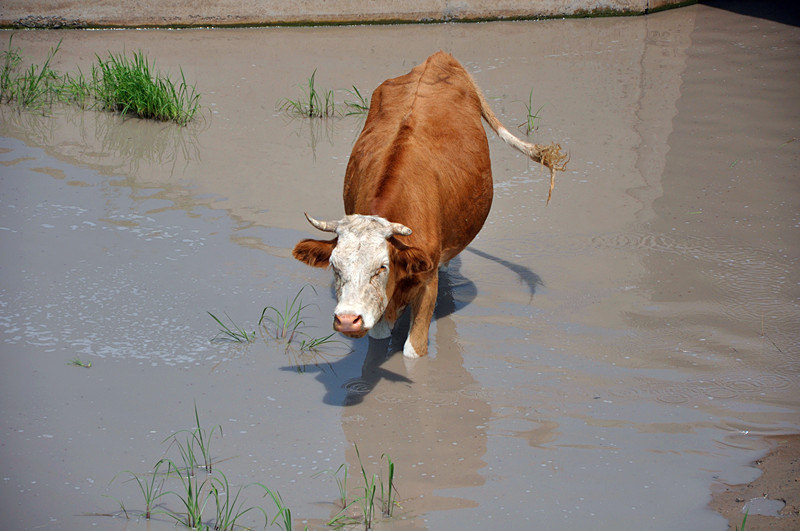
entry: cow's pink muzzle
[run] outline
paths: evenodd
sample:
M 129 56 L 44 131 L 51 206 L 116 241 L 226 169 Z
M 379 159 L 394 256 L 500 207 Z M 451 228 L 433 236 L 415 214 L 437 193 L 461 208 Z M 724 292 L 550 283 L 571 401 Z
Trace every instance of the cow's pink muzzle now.
M 334 316 L 334 322 L 333 326 L 334 330 L 343 334 L 349 337 L 358 338 L 362 337 L 369 331 L 364 326 L 363 318 L 359 315 L 349 314 L 340 314 Z

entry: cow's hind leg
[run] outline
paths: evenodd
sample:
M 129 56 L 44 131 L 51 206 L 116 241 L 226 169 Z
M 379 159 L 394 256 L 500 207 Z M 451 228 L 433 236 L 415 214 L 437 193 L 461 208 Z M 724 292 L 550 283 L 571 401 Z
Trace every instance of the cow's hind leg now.
M 403 351 L 404 356 L 408 358 L 417 358 L 427 355 L 429 330 L 435 306 L 438 289 L 438 274 L 434 273 L 426 284 L 421 288 L 419 294 L 411 301 L 411 323 L 408 337 L 405 343 Z

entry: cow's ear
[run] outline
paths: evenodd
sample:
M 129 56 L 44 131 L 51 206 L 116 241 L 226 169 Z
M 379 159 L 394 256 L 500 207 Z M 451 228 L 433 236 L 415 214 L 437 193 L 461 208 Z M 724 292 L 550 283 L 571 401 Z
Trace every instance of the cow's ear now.
M 299 242 L 294 248 L 292 253 L 294 258 L 311 266 L 323 268 L 328 267 L 331 253 L 336 244 L 337 240 L 336 238 L 322 241 L 320 240 L 306 239 Z
M 395 256 L 398 266 L 409 274 L 418 274 L 427 272 L 435 267 L 428 255 L 420 249 L 415 247 L 405 246 L 402 248 L 398 248 Z

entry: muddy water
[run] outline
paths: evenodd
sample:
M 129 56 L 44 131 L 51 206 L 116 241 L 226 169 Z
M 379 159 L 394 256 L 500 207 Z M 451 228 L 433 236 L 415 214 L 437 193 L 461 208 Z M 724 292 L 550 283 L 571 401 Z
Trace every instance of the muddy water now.
M 320 528 L 336 511 L 337 485 L 315 474 L 349 464 L 351 495 L 359 485 L 354 441 L 369 472 L 379 470 L 385 452 L 395 461 L 401 506 L 383 527 L 446 529 L 482 528 L 619 529 L 726 529 L 726 521 L 706 508 L 714 480 L 749 481 L 757 472 L 745 464 L 767 449 L 757 436 L 799 431 L 800 318 L 798 148 L 799 28 L 779 18 L 695 6 L 639 18 L 420 26 L 161 31 L 20 32 L 13 42 L 35 61 L 63 38 L 57 69 L 86 71 L 98 52 L 143 49 L 164 70 L 181 68 L 202 94 L 206 117 L 185 129 L 60 108 L 47 117 L 3 108 L 0 138 L 0 345 L 0 405 L 2 412 L 0 515 L 14 529 L 146 529 L 145 522 L 89 514 L 121 512 L 116 497 L 134 514 L 144 504 L 124 470 L 144 474 L 165 454 L 176 457 L 162 440 L 194 423 L 194 403 L 206 428 L 220 424 L 224 435 L 211 444 L 218 466 L 235 486 L 259 481 L 280 492 L 300 527 Z M 408 363 L 402 356 L 402 329 L 390 342 L 345 341 L 311 354 L 289 349 L 260 331 L 249 346 L 210 340 L 218 329 L 206 311 L 253 330 L 265 305 L 282 306 L 305 285 L 305 333 L 327 335 L 333 303 L 328 272 L 312 270 L 288 258 L 293 242 L 312 233 L 301 212 L 328 219 L 342 215 L 340 187 L 350 148 L 362 125 L 356 116 L 314 122 L 290 119 L 274 108 L 317 68 L 317 83 L 332 89 L 355 86 L 367 93 L 385 78 L 402 74 L 438 48 L 452 52 L 472 73 L 508 126 L 523 122 L 529 91 L 541 118 L 533 140 L 562 142 L 573 157 L 546 209 L 547 175 L 494 138 L 490 138 L 497 195 L 486 227 L 443 280 L 428 358 Z M 93 362 L 90 370 L 66 365 L 74 358 Z M 272 507 L 251 489 L 247 503 Z M 163 514 L 150 528 L 173 528 Z

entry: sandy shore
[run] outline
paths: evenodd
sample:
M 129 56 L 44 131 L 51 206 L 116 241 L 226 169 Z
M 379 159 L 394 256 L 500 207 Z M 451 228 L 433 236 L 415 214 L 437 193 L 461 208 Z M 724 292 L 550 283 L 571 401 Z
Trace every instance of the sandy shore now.
M 763 474 L 755 480 L 746 484 L 736 485 L 718 484 L 714 490 L 710 506 L 729 520 L 730 529 L 740 529 L 745 511 L 749 509 L 745 529 L 757 530 L 790 531 L 800 529 L 800 435 L 768 438 L 775 447 L 767 456 L 754 463 Z M 785 505 L 775 514 L 758 514 L 760 498 L 781 502 Z

